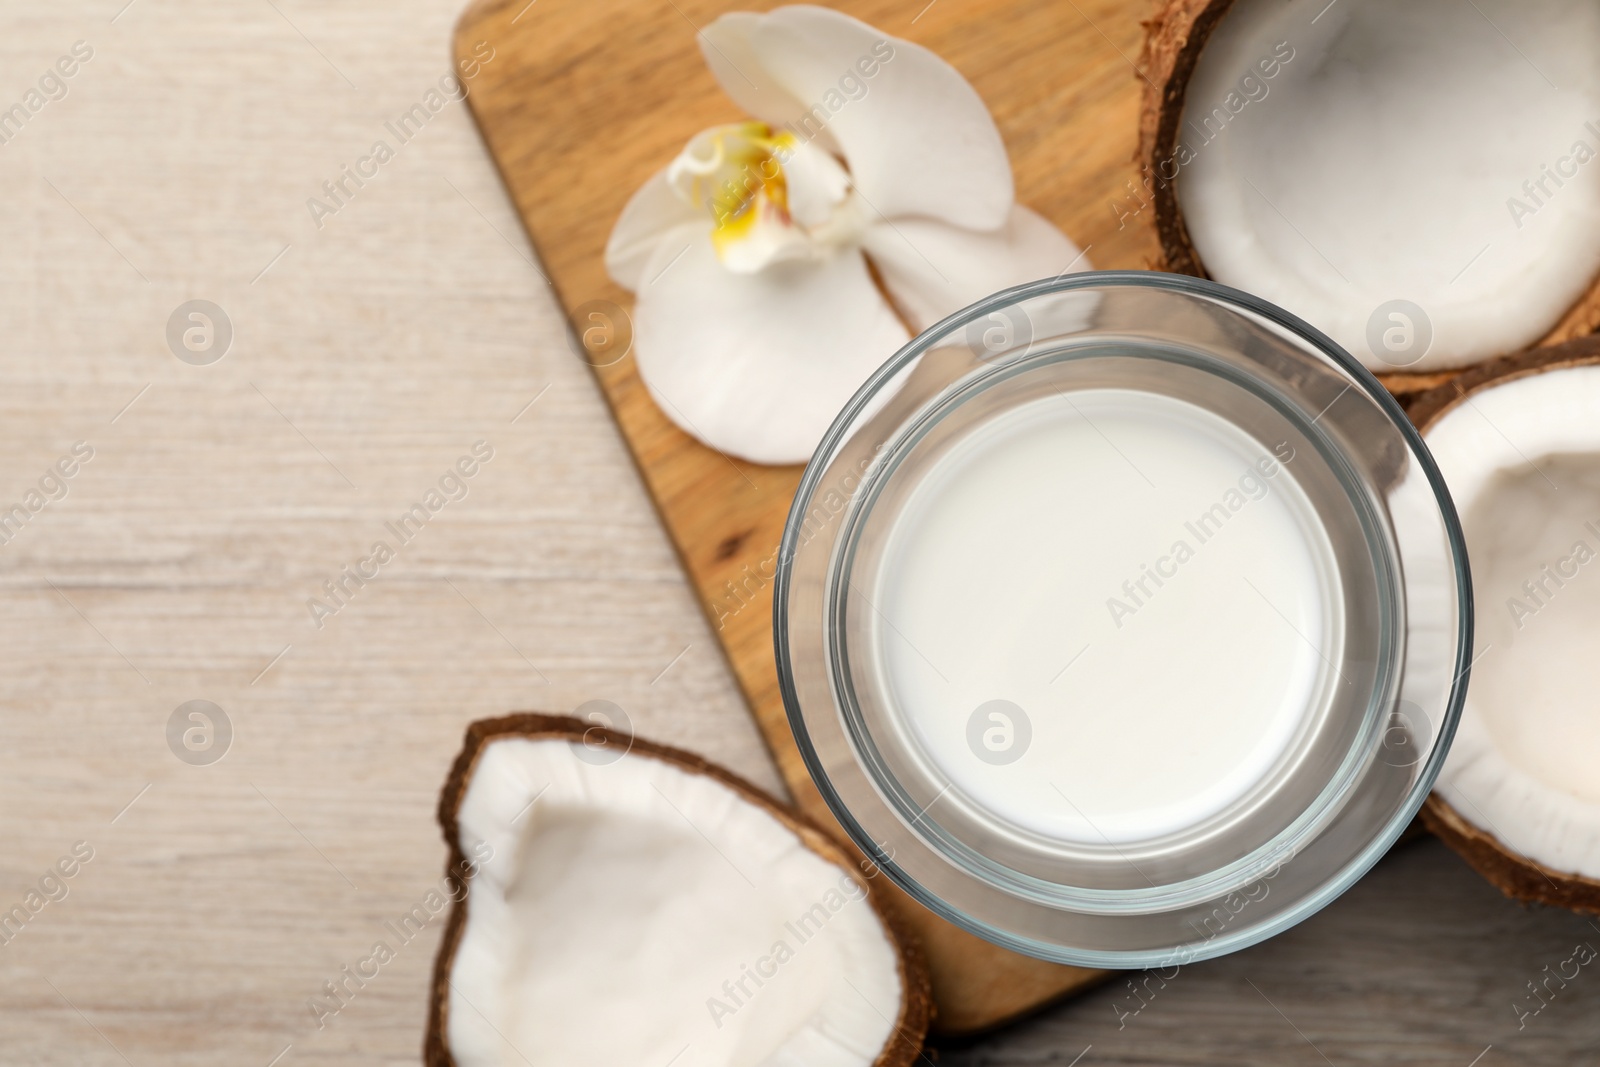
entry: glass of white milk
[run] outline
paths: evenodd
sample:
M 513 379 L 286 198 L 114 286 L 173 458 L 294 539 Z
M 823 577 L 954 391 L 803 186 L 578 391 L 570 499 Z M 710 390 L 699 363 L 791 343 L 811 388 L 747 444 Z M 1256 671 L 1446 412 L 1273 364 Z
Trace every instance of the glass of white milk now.
M 844 411 L 805 472 L 780 549 L 775 608 L 777 665 L 791 723 L 814 778 L 840 821 L 876 866 L 925 905 L 976 934 L 1034 956 L 1094 967 L 1163 967 L 1233 951 L 1296 923 L 1343 891 L 1397 838 L 1423 801 L 1442 763 L 1464 697 L 1471 626 L 1470 589 L 1459 523 L 1437 469 L 1395 401 L 1363 367 L 1322 334 L 1282 310 L 1224 286 L 1164 273 L 1082 273 L 1007 290 L 926 331 L 880 370 Z

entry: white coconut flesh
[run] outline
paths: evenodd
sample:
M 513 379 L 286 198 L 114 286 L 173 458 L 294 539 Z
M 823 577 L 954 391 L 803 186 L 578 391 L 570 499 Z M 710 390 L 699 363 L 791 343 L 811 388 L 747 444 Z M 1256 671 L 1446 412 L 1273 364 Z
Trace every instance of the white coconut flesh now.
M 1167 163 L 1192 243 L 1212 278 L 1269 299 L 1308 320 L 1376 370 L 1438 370 L 1520 350 L 1548 334 L 1587 291 L 1600 268 L 1600 5 L 1591 0 L 1290 0 L 1238 0 L 1204 46 L 1187 90 L 1176 155 Z M 1411 313 L 1378 310 L 1402 299 L 1423 310 L 1425 323 Z
M 446 1040 L 458 1066 L 517 1065 L 564 1067 L 744 1067 L 773 1065 L 857 1067 L 874 1062 L 892 1037 L 902 998 L 899 958 L 860 881 L 816 853 L 772 814 L 716 779 L 634 751 L 613 763 L 586 763 L 584 745 L 559 739 L 509 737 L 490 742 L 482 753 L 459 805 L 458 824 L 464 851 L 482 840 L 495 850 L 470 888 L 466 924 L 452 965 Z
M 1474 393 L 1431 427 L 1426 438 L 1460 511 L 1473 573 L 1476 613 L 1475 663 L 1459 729 L 1436 790 L 1463 819 L 1498 838 L 1505 847 L 1554 870 L 1600 879 L 1600 636 L 1600 419 L 1600 366 L 1539 373 Z

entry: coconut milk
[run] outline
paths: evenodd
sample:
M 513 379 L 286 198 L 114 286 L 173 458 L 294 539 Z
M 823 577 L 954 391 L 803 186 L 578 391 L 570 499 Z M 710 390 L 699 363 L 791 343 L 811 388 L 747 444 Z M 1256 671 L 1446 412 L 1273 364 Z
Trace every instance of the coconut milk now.
M 874 589 L 876 663 L 899 727 L 949 789 L 938 803 L 963 803 L 1023 832 L 1087 846 L 1146 842 L 1194 829 L 1249 798 L 1292 753 L 1295 739 L 1325 697 L 1341 658 L 1342 616 L 1334 551 L 1295 475 L 1295 452 L 1288 444 L 1258 441 L 1222 417 L 1183 400 L 1140 390 L 1095 387 L 1029 402 L 976 429 L 939 460 L 894 522 Z

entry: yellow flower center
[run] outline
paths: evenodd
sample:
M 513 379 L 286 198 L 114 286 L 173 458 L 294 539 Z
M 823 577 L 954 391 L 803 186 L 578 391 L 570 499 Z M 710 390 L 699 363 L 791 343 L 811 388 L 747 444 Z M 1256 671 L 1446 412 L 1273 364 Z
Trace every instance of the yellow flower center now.
M 714 220 L 713 240 L 720 252 L 727 244 L 746 238 L 765 212 L 774 217 L 772 221 L 789 224 L 788 189 L 782 164 L 798 143 L 788 131 L 775 134 L 765 123 L 749 122 L 717 132 L 712 138 L 714 167 L 708 174 L 696 176 L 691 187 L 694 199 L 706 204 Z
M 749 274 L 778 261 L 823 257 L 858 236 L 859 221 L 852 210 L 839 210 L 849 198 L 849 175 L 830 155 L 800 141 L 795 135 L 758 121 L 715 127 L 696 136 L 668 168 L 667 180 L 682 201 L 705 210 L 712 221 L 711 238 L 719 260 L 730 270 Z

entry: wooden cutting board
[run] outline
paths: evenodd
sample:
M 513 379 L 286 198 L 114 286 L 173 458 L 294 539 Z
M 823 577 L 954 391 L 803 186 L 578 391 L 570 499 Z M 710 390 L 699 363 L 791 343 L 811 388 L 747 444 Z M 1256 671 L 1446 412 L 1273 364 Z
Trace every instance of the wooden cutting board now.
M 745 117 L 719 90 L 699 55 L 695 33 L 726 9 L 769 9 L 777 4 L 751 0 L 481 0 L 462 15 L 454 44 L 459 61 L 494 53 L 471 82 L 470 106 L 559 299 L 582 330 L 593 301 L 630 307 L 630 295 L 608 280 L 602 261 L 604 241 L 629 196 L 699 130 Z M 1139 194 L 1135 157 L 1141 82 L 1136 66 L 1146 0 L 850 0 L 834 5 L 893 35 L 926 45 L 969 78 L 994 114 L 1014 164 L 1018 199 L 1053 220 L 1102 268 L 1145 268 L 1157 258 L 1151 212 Z M 801 760 L 786 720 L 776 675 L 771 628 L 773 560 L 801 468 L 751 466 L 709 450 L 678 430 L 651 402 L 630 355 L 595 372 L 760 727 L 799 806 L 826 825 L 835 825 Z M 1003 1022 L 1103 978 L 1105 973 L 1041 963 L 997 948 L 942 921 L 896 892 L 930 959 L 941 1032 L 968 1033 Z

